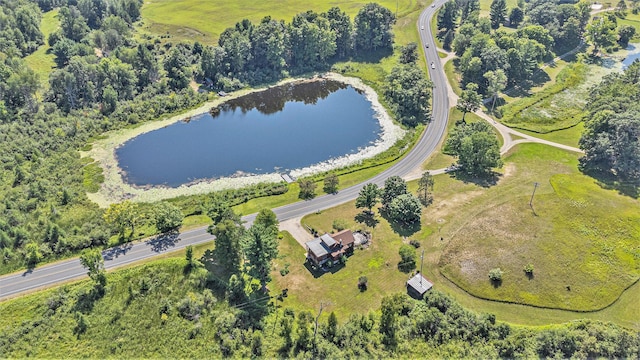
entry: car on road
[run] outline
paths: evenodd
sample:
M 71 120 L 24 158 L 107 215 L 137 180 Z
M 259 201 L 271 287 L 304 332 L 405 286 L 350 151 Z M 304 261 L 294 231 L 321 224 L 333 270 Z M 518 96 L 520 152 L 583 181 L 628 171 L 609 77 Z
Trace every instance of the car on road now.
M 429 44 L 427 43 L 425 43 L 425 47 L 428 48 L 429 48 Z
M 435 3 L 432 3 L 431 7 L 434 8 L 435 7 Z
M 433 61 L 431 64 L 431 68 L 434 69 L 435 69 L 435 64 Z
M 424 30 L 424 26 L 421 26 L 421 30 Z

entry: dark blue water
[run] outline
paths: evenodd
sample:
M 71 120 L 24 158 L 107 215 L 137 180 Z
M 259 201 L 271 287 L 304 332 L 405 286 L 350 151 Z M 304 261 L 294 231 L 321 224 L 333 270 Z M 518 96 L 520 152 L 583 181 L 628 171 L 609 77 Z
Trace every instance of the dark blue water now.
M 334 81 L 317 81 L 308 83 L 291 84 L 248 95 L 227 102 L 209 113 L 196 116 L 185 122 L 180 122 L 139 136 L 128 141 L 116 150 L 116 157 L 128 183 L 140 186 L 151 185 L 162 185 L 174 187 L 200 180 L 251 174 L 282 172 L 315 164 L 348 154 L 357 153 L 358 149 L 374 143 L 379 138 L 380 126 L 369 103 L 364 96 L 352 87 Z

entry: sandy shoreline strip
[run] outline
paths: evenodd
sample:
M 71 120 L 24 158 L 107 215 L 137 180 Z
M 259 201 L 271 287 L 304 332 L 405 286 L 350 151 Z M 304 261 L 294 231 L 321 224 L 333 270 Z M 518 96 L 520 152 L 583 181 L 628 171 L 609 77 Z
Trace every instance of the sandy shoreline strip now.
M 276 173 L 205 180 L 192 184 L 186 184 L 175 188 L 165 187 L 150 187 L 144 188 L 133 186 L 124 182 L 115 154 L 116 148 L 128 140 L 145 133 L 162 128 L 190 117 L 204 113 L 226 101 L 254 92 L 263 91 L 268 88 L 247 89 L 234 92 L 227 96 L 210 101 L 195 109 L 163 120 L 147 122 L 133 129 L 122 129 L 106 133 L 106 138 L 95 141 L 92 145 L 92 150 L 81 152 L 81 157 L 89 157 L 95 160 L 102 169 L 105 179 L 98 192 L 94 193 L 87 193 L 88 198 L 102 207 L 128 199 L 133 201 L 152 202 L 179 196 L 200 194 L 227 189 L 240 188 L 263 182 L 278 182 L 282 181 L 280 174 Z M 291 176 L 299 177 L 306 176 L 358 163 L 364 159 L 372 157 L 390 148 L 398 140 L 404 136 L 405 131 L 395 124 L 384 108 L 379 102 L 377 93 L 359 79 L 347 77 L 334 73 L 327 73 L 321 78 L 314 79 L 300 78 L 289 79 L 279 82 L 276 86 L 294 82 L 311 81 L 319 81 L 323 79 L 335 80 L 349 85 L 364 92 L 366 99 L 370 102 L 381 127 L 381 136 L 373 145 L 363 148 L 358 153 L 340 157 L 307 167 L 290 171 Z

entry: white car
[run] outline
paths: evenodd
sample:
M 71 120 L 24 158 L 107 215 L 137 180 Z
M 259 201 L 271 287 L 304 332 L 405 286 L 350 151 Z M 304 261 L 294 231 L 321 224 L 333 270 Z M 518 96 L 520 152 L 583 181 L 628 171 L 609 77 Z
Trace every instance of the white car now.
M 431 6 L 433 9 L 435 7 L 435 3 L 434 2 Z
M 433 61 L 431 64 L 431 68 L 434 69 L 435 69 L 435 64 Z
M 421 26 L 421 30 L 424 30 L 424 26 Z

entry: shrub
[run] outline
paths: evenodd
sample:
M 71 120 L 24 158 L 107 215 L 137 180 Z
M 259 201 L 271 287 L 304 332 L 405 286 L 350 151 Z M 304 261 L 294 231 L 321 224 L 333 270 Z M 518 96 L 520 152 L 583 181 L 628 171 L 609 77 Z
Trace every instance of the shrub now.
M 287 275 L 290 271 L 289 269 L 290 263 L 286 263 L 283 269 L 280 269 L 280 273 L 282 277 L 283 276 Z
M 398 265 L 398 269 L 403 272 L 407 273 L 416 268 L 416 252 L 414 247 L 409 245 L 402 245 L 399 250 L 399 255 L 401 256 L 401 260 Z
M 494 268 L 489 271 L 489 277 L 491 281 L 496 282 L 500 282 L 502 281 L 503 271 L 499 268 Z
M 415 240 L 410 240 L 409 243 L 411 245 L 415 248 L 420 248 L 421 244 L 419 241 Z
M 341 231 L 347 228 L 348 227 L 347 222 L 343 219 L 337 219 L 333 221 L 332 226 L 336 231 Z
M 523 271 L 528 275 L 532 275 L 534 270 L 534 268 L 533 264 L 529 263 L 524 266 Z
M 358 280 L 358 288 L 362 291 L 363 291 L 367 290 L 368 284 L 368 280 L 366 276 L 360 276 Z

